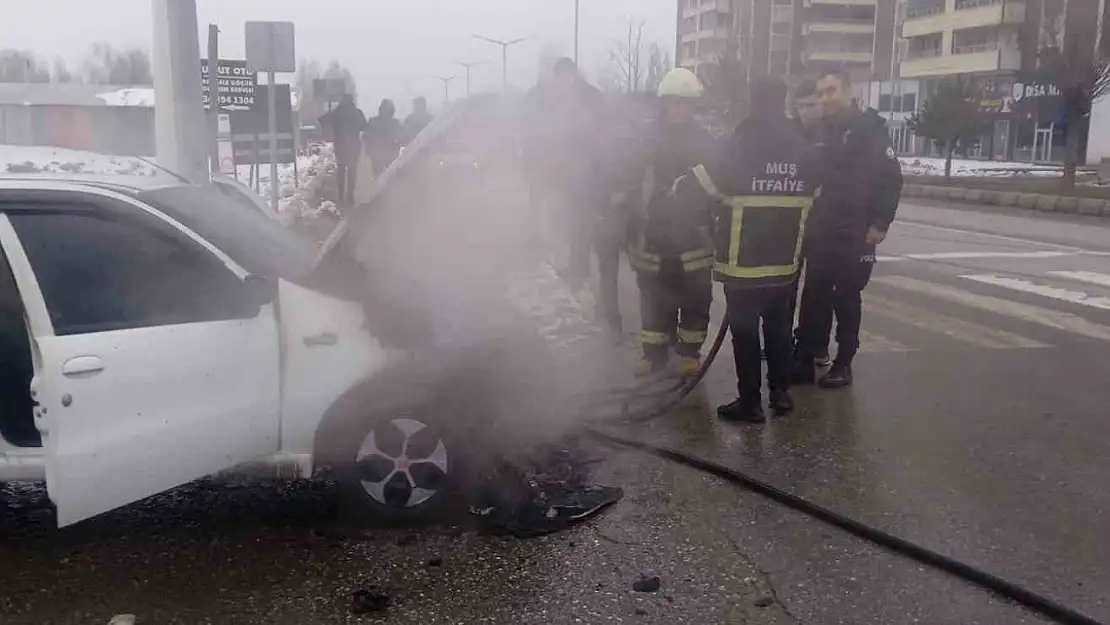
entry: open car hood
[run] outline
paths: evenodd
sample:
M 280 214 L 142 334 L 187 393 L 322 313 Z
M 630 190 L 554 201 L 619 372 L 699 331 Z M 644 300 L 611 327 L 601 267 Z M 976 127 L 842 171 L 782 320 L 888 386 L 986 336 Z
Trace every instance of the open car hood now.
M 511 98 L 492 95 L 469 98 L 441 114 L 415 139 L 374 183 L 370 198 L 349 212 L 321 248 L 308 281 L 311 287 L 327 294 L 364 304 L 372 331 L 384 341 L 413 348 L 411 341 L 428 337 L 432 327 L 442 324 L 431 321 L 439 308 L 464 306 L 467 290 L 453 290 L 462 280 L 473 279 L 480 271 L 476 249 L 488 250 L 511 237 L 501 221 L 477 225 L 484 211 L 479 197 L 492 198 L 484 169 L 481 175 L 461 180 L 438 176 L 440 155 L 448 147 L 463 143 L 469 150 L 505 164 L 499 184 L 521 178 L 507 171 L 516 167 L 516 102 Z M 501 195 L 502 207 L 518 201 Z M 468 278 L 456 278 L 470 269 Z
M 409 210 L 411 206 L 389 201 L 401 195 L 410 195 L 414 189 L 428 184 L 426 168 L 449 141 L 458 141 L 461 130 L 480 124 L 490 125 L 490 120 L 512 107 L 511 99 L 483 94 L 458 102 L 435 118 L 411 143 L 404 147 L 400 155 L 375 181 L 368 199 L 353 209 L 333 231 L 321 248 L 316 263 L 319 271 L 327 271 L 328 266 L 336 262 L 346 262 L 358 256 L 358 246 L 367 234 L 365 227 L 367 222 L 387 210 Z M 512 119 L 505 119 L 505 123 L 513 125 Z

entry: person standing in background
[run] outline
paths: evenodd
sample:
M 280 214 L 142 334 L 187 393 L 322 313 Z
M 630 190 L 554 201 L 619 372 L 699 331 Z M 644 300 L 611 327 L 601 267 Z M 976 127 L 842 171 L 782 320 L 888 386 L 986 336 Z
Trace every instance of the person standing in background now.
M 336 175 L 338 204 L 343 207 L 353 206 L 359 161 L 361 154 L 361 133 L 366 124 L 365 114 L 356 106 L 353 95 L 344 93 L 338 106 L 321 117 L 320 122 L 322 128 L 331 133 L 332 137 L 337 167 Z
M 412 102 L 413 110 L 405 120 L 404 125 L 405 145 L 411 143 L 419 134 L 433 119 L 432 115 L 428 112 L 426 99 L 423 97 L 416 97 Z
M 378 116 L 370 119 L 362 133 L 363 142 L 367 153 L 371 160 L 375 176 L 380 176 L 397 157 L 404 140 L 404 132 L 401 122 L 395 118 L 396 111 L 394 103 L 390 99 L 385 99 L 380 103 Z
M 535 217 L 548 225 L 542 230 L 555 230 L 559 236 L 555 238 L 566 261 L 557 263 L 557 270 L 573 290 L 585 289 L 591 272 L 591 250 L 598 212 L 603 204 L 603 179 L 597 172 L 600 124 L 603 101 L 600 91 L 582 78 L 574 61 L 564 57 L 557 61 L 549 78 L 530 90 L 524 101 L 524 164 L 531 184 Z

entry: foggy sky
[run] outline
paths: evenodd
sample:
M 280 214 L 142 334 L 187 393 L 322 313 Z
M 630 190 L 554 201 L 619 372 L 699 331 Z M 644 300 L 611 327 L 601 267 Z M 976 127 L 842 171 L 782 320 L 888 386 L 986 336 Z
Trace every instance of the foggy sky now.
M 473 32 L 504 40 L 527 36 L 534 38 L 509 50 L 510 81 L 518 86 L 535 81 L 540 53 L 547 50 L 570 56 L 573 48 L 573 0 L 197 0 L 202 54 L 209 22 L 221 25 L 221 57 L 243 58 L 243 22 L 250 20 L 283 20 L 296 22 L 297 58 L 312 57 L 324 63 L 333 58 L 350 68 L 358 84 L 360 106 L 374 110 L 380 97 L 393 97 L 404 111 L 410 98 L 422 94 L 437 108 L 443 97 L 442 83 L 432 75 L 459 76 L 452 84 L 452 96 L 461 95 L 465 88 L 459 61 L 490 61 L 471 70 L 475 90 L 494 88 L 500 84 L 500 48 L 471 38 Z M 41 0 L 34 2 L 1 1 L 0 47 L 31 49 L 49 61 L 61 56 L 73 71 L 78 70 L 81 57 L 96 40 L 150 48 L 151 26 L 150 0 Z M 675 21 L 675 0 L 581 0 L 581 67 L 590 79 L 596 79 L 612 40 L 623 36 L 630 16 L 646 21 L 645 41 L 657 41 L 673 53 Z

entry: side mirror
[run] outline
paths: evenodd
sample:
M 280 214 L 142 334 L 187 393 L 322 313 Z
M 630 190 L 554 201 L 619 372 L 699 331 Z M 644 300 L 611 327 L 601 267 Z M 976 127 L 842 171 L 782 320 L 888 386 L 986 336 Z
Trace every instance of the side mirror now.
M 277 299 L 278 293 L 278 279 L 252 274 L 245 278 L 244 283 L 249 295 L 251 305 L 260 307 L 273 302 Z

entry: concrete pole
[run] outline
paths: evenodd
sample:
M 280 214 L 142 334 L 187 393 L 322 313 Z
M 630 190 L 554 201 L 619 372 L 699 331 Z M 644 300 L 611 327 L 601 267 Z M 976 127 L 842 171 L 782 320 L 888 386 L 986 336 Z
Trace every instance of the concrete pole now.
M 276 212 L 278 208 L 279 198 L 279 187 L 277 161 L 277 152 L 278 148 L 276 114 L 276 101 L 278 96 L 275 76 L 275 72 L 271 71 L 267 73 L 268 93 L 268 123 L 270 167 L 271 208 Z
M 218 118 L 220 110 L 218 105 L 220 92 L 219 83 L 218 58 L 219 60 L 218 47 L 219 30 L 217 24 L 210 24 L 208 32 L 208 44 L 209 92 L 210 106 L 208 114 L 209 134 L 208 138 L 210 159 L 210 171 L 217 174 L 220 170 L 218 146 Z
M 153 31 L 152 61 L 155 95 L 156 135 L 157 160 L 159 164 L 194 182 L 207 182 L 209 178 L 207 163 L 206 122 L 201 97 L 200 51 L 195 0 L 152 0 Z

